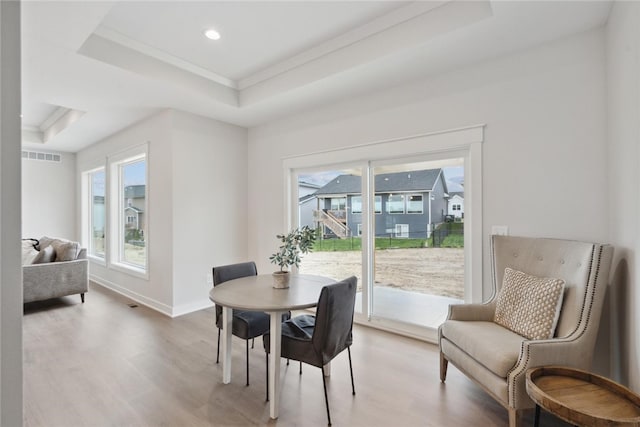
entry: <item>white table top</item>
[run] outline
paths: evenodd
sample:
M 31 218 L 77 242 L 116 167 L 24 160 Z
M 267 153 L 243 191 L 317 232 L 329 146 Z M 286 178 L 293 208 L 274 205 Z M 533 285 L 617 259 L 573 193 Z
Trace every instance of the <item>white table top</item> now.
M 325 277 L 312 275 L 296 274 L 290 273 L 290 287 L 283 289 L 273 288 L 273 278 L 271 274 L 265 274 L 240 278 L 225 282 L 213 288 L 209 294 L 209 298 L 215 303 L 221 306 L 236 309 L 258 311 L 284 311 L 308 308 L 316 305 L 322 288 L 328 284 L 335 283 L 335 280 Z

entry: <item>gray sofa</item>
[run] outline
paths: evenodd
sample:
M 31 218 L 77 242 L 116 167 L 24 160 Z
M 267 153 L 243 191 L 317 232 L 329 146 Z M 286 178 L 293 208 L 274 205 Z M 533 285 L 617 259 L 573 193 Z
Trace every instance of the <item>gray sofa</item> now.
M 84 295 L 88 290 L 88 261 L 85 248 L 81 248 L 78 252 L 74 259 L 70 260 L 48 262 L 23 266 L 23 299 L 24 303 L 43 300 L 77 294 L 80 294 L 82 303 L 84 303 Z M 36 249 L 41 250 L 45 248 L 36 247 Z M 55 239 L 60 241 L 63 239 Z

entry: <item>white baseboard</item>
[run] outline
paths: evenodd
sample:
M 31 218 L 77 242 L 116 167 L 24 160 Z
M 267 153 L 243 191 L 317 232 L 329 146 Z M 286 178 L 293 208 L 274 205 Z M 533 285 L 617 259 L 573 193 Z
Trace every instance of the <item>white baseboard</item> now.
M 177 317 L 204 309 L 210 308 L 214 306 L 213 301 L 212 303 L 209 299 L 205 300 L 197 301 L 192 303 L 184 304 L 174 307 L 173 308 L 173 312 L 172 317 Z
M 132 291 L 103 278 L 89 274 L 89 279 L 97 284 L 113 291 L 129 298 L 137 302 L 163 314 L 170 317 L 174 317 L 172 307 L 165 304 Z
M 204 309 L 210 308 L 215 305 L 208 299 L 194 302 L 173 307 L 139 294 L 98 276 L 90 275 L 89 279 L 97 284 L 113 291 L 129 298 L 138 303 L 146 306 L 165 315 L 173 318 L 187 314 Z

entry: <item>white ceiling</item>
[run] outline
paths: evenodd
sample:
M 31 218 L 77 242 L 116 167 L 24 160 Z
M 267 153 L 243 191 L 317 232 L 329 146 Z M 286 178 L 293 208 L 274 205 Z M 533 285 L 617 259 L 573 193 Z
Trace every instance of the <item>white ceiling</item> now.
M 420 1 L 416 2 L 384 1 L 193 2 L 179 1 L 106 2 L 88 1 L 23 1 L 22 30 L 23 53 L 22 66 L 24 145 L 33 148 L 75 152 L 165 108 L 173 108 L 249 127 L 312 108 L 439 73 L 604 25 L 610 9 L 610 1 Z M 203 30 L 213 27 L 221 33 L 220 41 L 204 39 Z

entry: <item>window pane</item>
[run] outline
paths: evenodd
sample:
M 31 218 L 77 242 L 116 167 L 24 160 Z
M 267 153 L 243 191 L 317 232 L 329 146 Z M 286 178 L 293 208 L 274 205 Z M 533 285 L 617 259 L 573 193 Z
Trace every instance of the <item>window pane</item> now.
M 352 196 L 351 200 L 352 212 L 353 213 L 362 213 L 362 200 L 361 196 Z
M 387 212 L 391 214 L 404 214 L 404 195 L 389 195 L 387 203 Z
M 105 234 L 105 172 L 102 170 L 90 173 L 91 197 L 91 215 L 90 219 L 91 223 L 90 227 L 91 233 L 89 245 L 90 254 L 99 257 L 104 258 L 105 254 L 104 250 Z
M 421 195 L 411 195 L 408 197 L 407 204 L 407 213 L 423 213 L 423 196 Z
M 382 212 L 382 196 L 375 196 L 375 213 L 377 214 L 381 214 Z
M 141 267 L 146 269 L 146 244 L 145 240 L 146 230 L 146 161 L 144 159 L 122 165 L 120 169 L 121 180 L 123 187 L 121 191 L 123 211 L 122 214 L 123 222 L 120 227 L 123 233 L 123 244 L 122 251 L 120 255 L 121 261 Z

